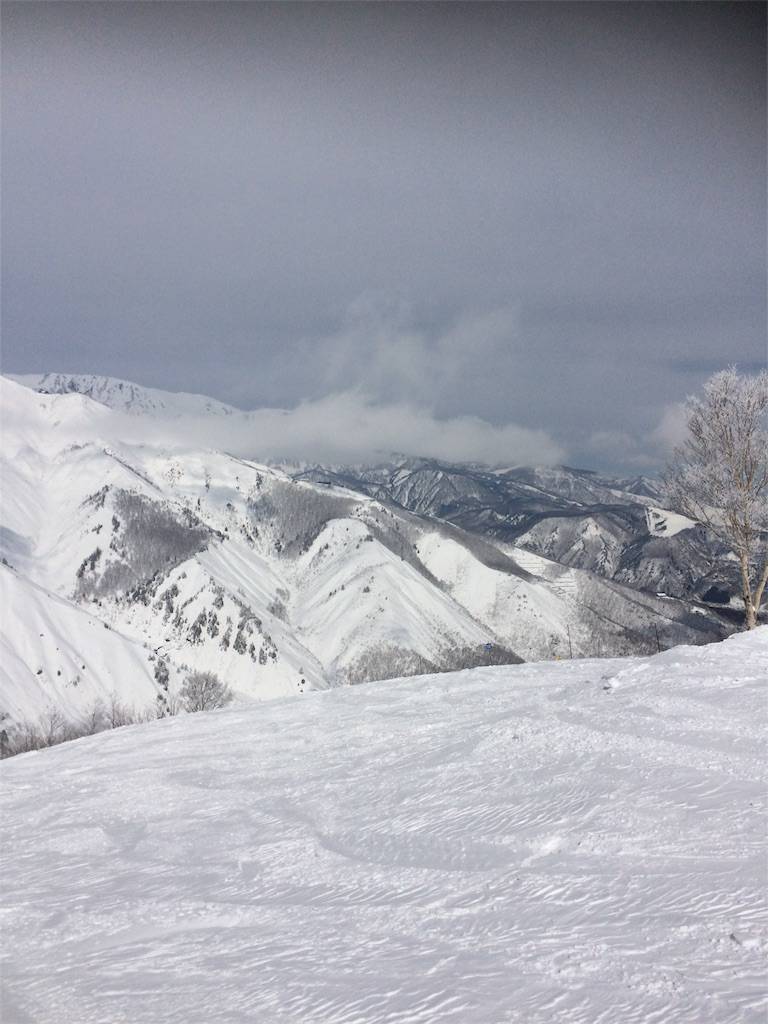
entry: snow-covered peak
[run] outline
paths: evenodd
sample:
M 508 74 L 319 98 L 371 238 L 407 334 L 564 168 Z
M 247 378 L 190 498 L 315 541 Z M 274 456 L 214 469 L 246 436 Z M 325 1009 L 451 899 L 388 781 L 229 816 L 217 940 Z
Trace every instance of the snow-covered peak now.
M 110 411 L 100 404 L 81 394 L 36 394 L 9 376 L 0 376 L 0 426 L 2 430 L 2 452 L 5 457 L 14 456 L 24 449 L 51 452 L 73 443 L 87 443 L 104 432 L 111 417 Z
M 41 393 L 58 394 L 79 394 L 84 395 L 105 406 L 134 415 L 151 415 L 172 418 L 185 416 L 232 416 L 243 415 L 240 410 L 206 396 L 181 392 L 171 392 L 144 386 L 123 380 L 106 376 L 79 374 L 46 373 L 38 375 L 11 375 L 16 382 Z
M 97 643 L 90 622 L 95 617 L 124 639 L 127 666 L 145 651 L 144 682 L 153 687 L 151 653 L 162 647 L 177 677 L 192 667 L 221 674 L 243 699 L 260 699 L 333 684 L 498 661 L 646 650 L 656 642 L 655 624 L 663 644 L 712 640 L 725 634 L 721 621 L 705 609 L 634 593 L 584 572 L 470 534 L 431 517 L 414 515 L 388 500 L 386 482 L 395 479 L 403 502 L 426 512 L 462 499 L 486 504 L 497 478 L 475 471 L 454 472 L 437 464 L 381 471 L 366 495 L 352 489 L 354 476 L 297 480 L 278 470 L 193 444 L 171 444 L 162 418 L 131 416 L 79 393 L 45 394 L 4 379 L 0 384 L 3 425 L 0 551 L 14 574 L 4 585 L 30 613 L 20 616 L 11 636 L 14 698 L 0 713 L 39 715 L 47 695 L 72 712 L 85 711 L 92 689 L 59 687 L 80 644 Z M 125 674 L 125 688 L 143 702 L 147 689 L 134 671 Z M 23 624 L 46 620 L 45 642 Z M 114 639 L 98 664 L 113 664 Z M 116 684 L 104 676 L 105 698 Z M 93 663 L 83 648 L 82 665 Z

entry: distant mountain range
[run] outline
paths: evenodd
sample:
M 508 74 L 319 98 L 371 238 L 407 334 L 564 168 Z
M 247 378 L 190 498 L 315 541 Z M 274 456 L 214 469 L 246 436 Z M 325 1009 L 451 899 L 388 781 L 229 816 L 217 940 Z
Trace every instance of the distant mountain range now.
M 683 599 L 693 598 L 722 607 L 734 603 L 738 592 L 737 567 L 732 555 L 698 523 L 661 507 L 663 499 L 659 483 L 649 478 L 611 479 L 586 470 L 557 467 L 491 469 L 485 466 L 448 464 L 429 459 L 403 459 L 382 465 L 355 468 L 309 467 L 296 474 L 299 479 L 333 482 L 388 500 L 419 514 L 438 518 L 506 547 L 521 548 L 570 568 L 586 570 L 643 592 Z
M 191 668 L 216 671 L 244 699 L 260 699 L 364 680 L 482 664 L 567 656 L 648 652 L 678 643 L 701 643 L 724 637 L 734 624 L 703 592 L 730 586 L 728 554 L 715 549 L 697 525 L 661 508 L 655 482 L 641 478 L 617 481 L 565 467 L 497 470 L 403 458 L 375 467 L 303 467 L 290 473 L 277 467 L 163 440 L 163 423 L 175 416 L 248 416 L 201 396 L 178 396 L 111 379 L 57 375 L 2 381 L 3 444 L 0 578 L 5 609 L 0 713 L 16 721 L 55 706 L 71 717 L 83 716 L 96 699 L 157 707 Z M 113 410 L 153 420 L 153 444 L 127 443 L 121 436 L 125 420 Z

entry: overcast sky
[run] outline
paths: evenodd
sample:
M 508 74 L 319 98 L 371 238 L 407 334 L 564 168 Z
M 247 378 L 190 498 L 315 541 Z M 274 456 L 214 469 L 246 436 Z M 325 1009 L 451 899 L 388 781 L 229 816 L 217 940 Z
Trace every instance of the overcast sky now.
M 432 454 L 461 437 L 461 456 L 509 463 L 553 459 L 605 469 L 652 469 L 678 402 L 716 369 L 733 361 L 748 372 L 766 363 L 766 86 L 764 5 L 746 3 L 264 4 L 39 3 L 3 4 L 3 369 L 7 372 L 60 371 L 111 375 L 166 389 L 203 392 L 240 407 L 299 408 L 295 427 L 311 438 L 355 429 L 371 448 L 403 447 Z

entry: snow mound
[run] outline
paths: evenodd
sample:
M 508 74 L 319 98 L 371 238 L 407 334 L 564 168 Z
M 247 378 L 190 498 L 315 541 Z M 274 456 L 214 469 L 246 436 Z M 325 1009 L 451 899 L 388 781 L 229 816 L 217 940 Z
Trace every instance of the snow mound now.
M 127 728 L 13 759 L 1 764 L 4 853 L 4 1021 L 44 1024 L 233 1024 L 237 1022 L 351 1024 L 500 1024 L 504 1022 L 592 1024 L 597 1021 L 744 1024 L 764 1022 L 768 911 L 765 892 L 765 785 L 763 731 L 768 673 L 768 627 L 704 648 L 679 648 L 648 659 L 592 660 L 492 668 L 350 688 Z

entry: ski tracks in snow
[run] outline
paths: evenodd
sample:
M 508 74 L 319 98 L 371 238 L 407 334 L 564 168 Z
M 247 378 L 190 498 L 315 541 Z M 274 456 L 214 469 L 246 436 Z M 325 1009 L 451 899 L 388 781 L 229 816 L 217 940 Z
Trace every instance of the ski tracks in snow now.
M 196 1024 L 538 1024 L 754 1024 L 764 1021 L 765 953 L 768 949 L 764 856 L 765 791 L 762 736 L 767 630 L 747 649 L 746 638 L 654 659 L 526 665 L 385 683 L 131 728 L 8 761 L 3 766 L 7 1024 Z

